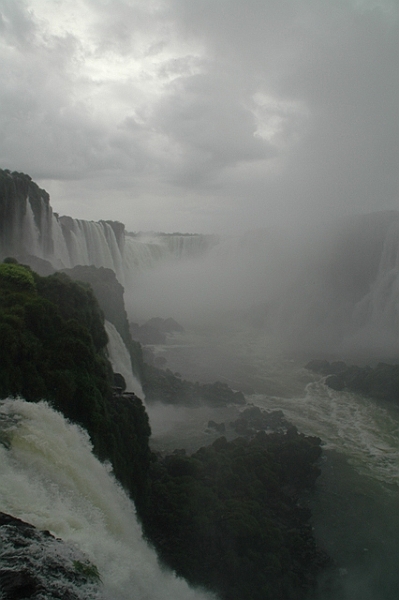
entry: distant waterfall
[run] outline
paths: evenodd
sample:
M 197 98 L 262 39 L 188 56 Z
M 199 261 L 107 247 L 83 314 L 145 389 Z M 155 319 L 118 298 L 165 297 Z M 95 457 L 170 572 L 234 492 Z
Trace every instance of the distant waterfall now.
M 393 356 L 397 354 L 399 338 L 399 220 L 395 220 L 390 224 L 384 242 L 377 274 L 367 294 L 355 305 L 353 313 L 353 334 L 348 340 L 347 344 L 356 344 L 372 340 L 375 347 L 389 348 Z
M 292 349 L 318 354 L 323 351 L 352 354 L 359 349 L 368 355 L 369 350 L 381 357 L 395 357 L 399 347 L 399 212 L 391 211 L 361 215 L 333 224 L 325 236 L 316 235 L 316 243 L 291 240 L 282 233 L 261 230 L 232 238 L 195 234 L 127 233 L 122 223 L 107 221 L 92 222 L 58 215 L 52 211 L 47 193 L 32 182 L 28 176 L 0 170 L 0 257 L 13 256 L 40 271 L 40 261 L 32 261 L 32 256 L 49 261 L 55 270 L 83 265 L 112 268 L 125 290 L 125 303 L 134 320 L 160 316 L 201 322 L 214 318 L 219 322 L 224 315 L 239 313 L 268 329 L 274 337 Z M 48 265 L 42 265 L 44 275 L 48 270 Z
M 196 234 L 190 235 L 168 235 L 136 236 L 126 233 L 122 224 L 115 222 L 102 221 L 96 222 L 57 216 L 51 212 L 41 230 L 35 221 L 28 197 L 26 203 L 26 213 L 20 228 L 16 228 L 12 244 L 2 249 L 2 255 L 32 255 L 48 261 L 57 269 L 71 268 L 77 265 L 91 265 L 110 268 L 115 272 L 119 281 L 123 284 L 131 282 L 136 272 L 144 271 L 164 260 L 173 260 L 200 256 L 215 243 L 215 237 Z M 51 245 L 47 244 L 50 238 Z
M 118 372 L 124 377 L 126 384 L 126 391 L 135 393 L 139 398 L 143 399 L 144 395 L 140 383 L 133 374 L 130 355 L 119 333 L 111 322 L 105 321 L 105 328 L 109 339 L 108 348 L 109 356 L 114 372 Z
M 0 403 L 0 439 L 4 445 L 0 445 L 0 511 L 6 512 L 77 546 L 98 569 L 104 588 L 104 597 L 108 600 L 205 600 L 206 595 L 190 589 L 186 583 L 169 572 L 159 567 L 155 553 L 143 540 L 141 530 L 136 518 L 134 506 L 110 473 L 108 468 L 100 463 L 92 453 L 88 435 L 78 427 L 69 423 L 44 402 L 38 404 L 28 403 L 22 400 L 7 400 Z

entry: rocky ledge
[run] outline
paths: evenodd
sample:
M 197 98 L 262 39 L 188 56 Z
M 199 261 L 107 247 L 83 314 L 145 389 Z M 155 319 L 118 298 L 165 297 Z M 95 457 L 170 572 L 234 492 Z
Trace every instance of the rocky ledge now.
M 0 513 L 0 600 L 20 600 L 24 599 L 39 600 L 102 600 L 100 577 L 96 567 L 90 563 L 86 556 L 76 548 L 51 535 L 49 531 L 42 531 L 23 521 L 4 513 Z

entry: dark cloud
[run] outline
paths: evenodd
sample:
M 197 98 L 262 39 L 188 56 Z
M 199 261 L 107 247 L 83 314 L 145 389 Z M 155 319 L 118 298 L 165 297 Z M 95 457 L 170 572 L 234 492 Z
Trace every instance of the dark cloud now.
M 169 0 L 146 2 L 139 0 L 113 0 L 104 4 L 93 0 L 27 0 L 16 3 L 9 0 L 0 0 L 0 157 L 2 166 L 28 172 L 53 193 L 53 204 L 74 215 L 80 204 L 85 218 L 110 218 L 110 196 L 116 218 L 127 221 L 130 229 L 180 229 L 213 230 L 266 225 L 269 220 L 293 222 L 327 219 L 338 213 L 396 207 L 398 199 L 398 19 L 396 3 L 389 0 L 325 0 Z
M 200 185 L 214 178 L 215 173 L 228 166 L 233 166 L 240 162 L 264 160 L 274 155 L 275 151 L 269 143 L 255 136 L 256 126 L 253 114 L 241 103 L 236 100 L 240 90 L 235 93 L 235 82 L 231 82 L 222 74 L 218 77 L 207 74 L 201 74 L 187 77 L 173 85 L 173 91 L 165 101 L 161 101 L 154 116 L 154 124 L 164 134 L 178 143 L 181 159 L 174 174 L 175 184 Z

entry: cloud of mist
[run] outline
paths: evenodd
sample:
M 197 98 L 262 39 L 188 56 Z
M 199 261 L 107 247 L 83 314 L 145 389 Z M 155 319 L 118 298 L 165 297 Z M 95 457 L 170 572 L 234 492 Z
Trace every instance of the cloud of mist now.
M 144 321 L 154 316 L 173 317 L 185 327 L 225 331 L 240 324 L 268 336 L 288 351 L 296 353 L 357 358 L 362 360 L 392 358 L 396 355 L 399 342 L 399 323 L 397 315 L 399 296 L 399 217 L 397 212 L 381 212 L 337 221 L 315 231 L 305 230 L 295 236 L 288 231 L 260 230 L 241 236 L 221 238 L 220 242 L 201 257 L 159 262 L 153 268 L 142 271 L 134 279 L 132 288 L 126 291 L 127 304 L 132 320 Z
M 136 317 L 143 321 L 153 316 L 160 316 L 164 318 L 171 316 L 184 325 L 194 324 L 205 327 L 212 325 L 224 323 L 247 315 L 257 307 L 271 301 L 287 282 L 292 279 L 295 268 L 295 254 L 289 239 L 277 236 L 272 232 L 265 230 L 258 230 L 242 236 L 234 236 L 223 238 L 203 256 L 176 260 L 166 260 L 157 264 L 153 267 L 137 273 L 134 277 L 132 289 L 127 294 L 127 302 Z

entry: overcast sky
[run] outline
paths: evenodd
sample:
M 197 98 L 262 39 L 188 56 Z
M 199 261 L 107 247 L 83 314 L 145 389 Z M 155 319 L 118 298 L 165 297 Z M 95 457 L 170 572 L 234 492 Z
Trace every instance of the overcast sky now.
M 111 219 L 123 221 L 129 230 L 223 232 L 330 219 L 338 214 L 398 207 L 399 75 L 398 0 L 0 0 L 0 167 L 26 172 L 50 193 L 52 206 L 59 213 L 86 219 Z

